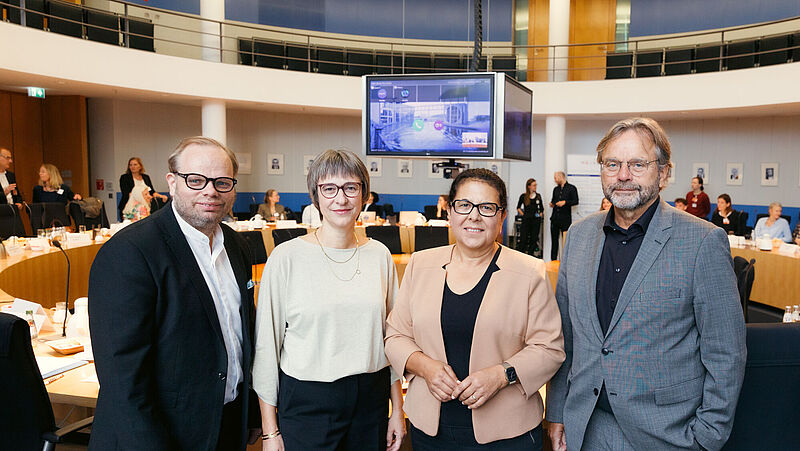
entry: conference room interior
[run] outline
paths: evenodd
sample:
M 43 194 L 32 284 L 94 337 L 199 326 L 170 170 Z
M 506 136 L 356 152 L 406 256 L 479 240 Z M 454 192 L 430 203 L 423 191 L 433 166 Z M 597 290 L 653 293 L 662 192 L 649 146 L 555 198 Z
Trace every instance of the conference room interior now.
M 338 0 L 304 15 L 293 5 L 283 12 L 269 1 L 29 1 L 21 14 L 19 2 L 0 0 L 0 148 L 10 149 L 20 196 L 30 205 L 41 164 L 54 163 L 73 192 L 102 200 L 109 223 L 118 223 L 119 180 L 131 157 L 140 157 L 157 191 L 167 194 L 167 158 L 181 138 L 202 135 L 217 138 L 238 155 L 240 167 L 233 210 L 256 256 L 253 263 L 257 275 L 277 242 L 304 233 L 246 226 L 269 188 L 278 191 L 281 204 L 299 217 L 309 202 L 305 172 L 309 160 L 327 149 L 348 148 L 378 168 L 370 172 L 371 188 L 393 212 L 423 212 L 449 190 L 451 180 L 431 166 L 443 158 L 382 158 L 364 154 L 362 74 L 469 72 L 474 44 L 472 1 L 448 0 L 438 21 L 426 18 L 432 6 L 379 0 L 370 12 L 354 12 L 352 1 Z M 568 182 L 577 184 L 581 203 L 573 209 L 573 221 L 599 210 L 602 193 L 595 159 L 597 142 L 616 121 L 636 115 L 657 119 L 671 139 L 674 169 L 660 197 L 671 203 L 691 190 L 691 180 L 701 168 L 713 213 L 718 195 L 729 194 L 733 209 L 749 214 L 742 234 L 749 234 L 771 202 L 779 202 L 793 231 L 800 220 L 800 163 L 795 146 L 800 140 L 800 92 L 796 88 L 800 57 L 800 9 L 789 0 L 754 8 L 749 2 L 716 0 L 705 6 L 713 15 L 686 1 L 673 13 L 659 0 L 497 0 L 483 3 L 483 56 L 477 70 L 503 72 L 534 92 L 530 161 L 478 158 L 458 160 L 472 168 L 494 168 L 509 188 L 508 217 L 499 241 L 513 249 L 517 239 L 516 201 L 530 178 L 536 179 L 546 209 L 539 239 L 554 289 L 559 261 L 550 261 L 549 206 L 556 171 L 566 171 Z M 102 242 L 66 242 L 70 273 L 59 250 L 5 252 L 0 260 L 0 305 L 7 309 L 17 297 L 54 309 L 69 283 L 68 306 L 88 293 L 88 270 Z M 749 325 L 781 323 L 785 307 L 800 304 L 800 256 L 794 248 L 757 249 L 757 245 L 731 239 L 731 253 L 755 269 L 750 283 L 743 275 L 743 312 Z M 94 369 L 89 365 L 44 380 L 57 418 L 69 423 L 92 415 L 97 387 L 88 383 Z M 391 240 L 400 277 L 411 253 L 424 247 L 424 225 L 399 224 Z M 18 211 L 26 237 L 36 237 L 27 204 Z M 453 243 L 452 234 L 436 233 L 434 244 Z M 365 227 L 358 231 L 374 238 L 387 233 Z M 377 25 L 369 15 L 399 16 Z M 34 97 L 29 87 L 44 88 L 44 97 Z M 41 343 L 35 353 L 51 354 Z

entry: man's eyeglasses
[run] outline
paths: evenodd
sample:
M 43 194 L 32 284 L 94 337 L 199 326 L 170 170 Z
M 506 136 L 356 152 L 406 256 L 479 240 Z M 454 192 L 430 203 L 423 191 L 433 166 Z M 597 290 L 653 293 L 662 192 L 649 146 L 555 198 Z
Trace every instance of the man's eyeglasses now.
M 361 183 L 349 182 L 351 183 L 346 183 L 340 186 L 332 183 L 318 184 L 318 192 L 324 197 L 328 199 L 332 199 L 336 197 L 340 189 L 344 192 L 345 196 L 349 198 L 355 198 L 360 195 L 362 187 Z
M 237 183 L 236 178 L 226 177 L 209 178 L 201 174 L 193 173 L 185 173 L 173 172 L 173 174 L 183 178 L 188 188 L 195 190 L 203 190 L 210 181 L 217 192 L 224 193 L 232 191 Z
M 646 173 L 648 166 L 658 160 L 644 160 L 636 159 L 623 162 L 613 159 L 609 159 L 601 162 L 601 167 L 604 174 L 612 176 L 617 174 L 620 170 L 623 164 L 626 164 L 629 172 L 636 176 L 640 176 Z
M 486 217 L 492 217 L 496 216 L 498 212 L 505 209 L 496 203 L 485 203 L 475 204 L 467 200 L 454 200 L 451 204 L 454 212 L 463 215 L 469 215 L 477 206 L 479 215 Z

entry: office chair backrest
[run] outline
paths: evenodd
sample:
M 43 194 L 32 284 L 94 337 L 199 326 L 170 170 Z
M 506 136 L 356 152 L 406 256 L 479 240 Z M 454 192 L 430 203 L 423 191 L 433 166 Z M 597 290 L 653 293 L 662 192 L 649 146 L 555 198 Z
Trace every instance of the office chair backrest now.
M 800 323 L 760 323 L 747 325 L 747 360 L 743 386 L 738 401 L 731 435 L 723 450 L 747 450 L 764 449 L 776 450 L 797 449 L 797 440 L 791 432 L 800 422 L 800 410 L 797 406 L 800 399 L 800 351 Z
M 276 229 L 272 230 L 274 245 L 277 246 L 282 243 L 300 236 L 306 235 L 308 231 L 304 228 L 291 228 L 287 229 Z
M 245 240 L 247 242 L 251 257 L 251 265 L 256 265 L 264 263 L 267 261 L 267 254 L 263 239 L 262 232 L 260 231 L 244 231 L 246 232 L 238 232 Z
M 0 421 L 0 435 L 3 449 L 25 450 L 42 449 L 44 443 L 42 434 L 55 430 L 55 422 L 52 409 L 31 345 L 29 329 L 27 322 L 13 315 L 0 313 L 0 372 L 3 376 L 3 382 L 0 386 L 0 405 L 6 411 L 13 414 L 6 416 L 4 421 Z
M 11 236 L 15 236 L 22 237 L 26 235 L 25 229 L 21 219 L 20 212 L 16 205 L 12 204 L 0 204 L 0 239 L 6 239 Z
M 414 243 L 414 252 L 435 247 L 444 246 L 449 244 L 449 227 L 416 226 L 414 229 L 415 238 Z
M 756 215 L 756 223 L 762 218 L 767 217 L 770 215 L 767 213 L 760 213 Z M 780 217 L 784 219 L 790 224 L 791 224 L 791 216 L 782 214 Z
M 369 226 L 365 228 L 366 235 L 371 238 L 381 242 L 388 248 L 391 254 L 399 254 L 403 253 L 399 230 L 399 226 Z

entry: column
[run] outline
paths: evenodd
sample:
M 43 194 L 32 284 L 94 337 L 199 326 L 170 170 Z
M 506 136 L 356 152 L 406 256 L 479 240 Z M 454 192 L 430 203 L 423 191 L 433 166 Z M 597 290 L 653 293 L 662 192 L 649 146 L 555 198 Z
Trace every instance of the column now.
M 550 0 L 549 5 L 549 13 L 548 44 L 551 46 L 557 46 L 569 44 L 570 12 L 570 0 Z M 565 81 L 568 79 L 567 75 L 569 50 L 568 47 L 558 47 L 554 50 L 551 48 L 549 53 L 551 56 L 548 62 L 548 81 Z
M 202 100 L 202 135 L 216 140 L 223 144 L 226 144 L 226 106 L 224 101 L 220 100 Z
M 225 2 L 221 0 L 200 0 L 200 14 L 203 19 L 209 19 L 201 21 L 201 36 L 203 60 L 221 62 L 221 43 L 220 34 L 221 30 L 219 22 L 225 21 Z
M 565 149 L 566 127 L 566 121 L 564 116 L 554 116 L 546 116 L 545 131 L 545 172 L 544 181 L 539 185 L 544 187 L 542 194 L 543 201 L 545 205 L 549 205 L 555 184 L 553 177 L 554 172 L 559 171 L 566 171 L 566 153 Z M 543 259 L 549 259 L 550 251 L 552 245 L 550 237 L 550 208 L 546 207 L 546 219 L 543 224 L 544 230 L 544 234 Z

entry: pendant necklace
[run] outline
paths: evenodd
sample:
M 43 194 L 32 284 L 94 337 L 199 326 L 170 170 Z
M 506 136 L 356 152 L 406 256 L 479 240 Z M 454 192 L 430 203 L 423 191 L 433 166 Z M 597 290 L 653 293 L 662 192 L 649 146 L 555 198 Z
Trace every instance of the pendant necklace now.
M 331 271 L 336 278 L 341 281 L 346 282 L 353 280 L 356 275 L 360 274 L 360 247 L 358 243 L 358 239 L 354 232 L 354 237 L 356 240 L 356 247 L 353 253 L 348 258 L 343 261 L 338 261 L 332 258 L 327 254 L 318 237 L 317 230 L 313 233 L 323 254 L 326 258 L 326 262 Z M 346 279 L 339 277 L 336 273 L 331 263 L 343 264 L 349 262 L 355 256 L 357 256 L 357 260 L 356 269 L 352 276 Z

